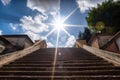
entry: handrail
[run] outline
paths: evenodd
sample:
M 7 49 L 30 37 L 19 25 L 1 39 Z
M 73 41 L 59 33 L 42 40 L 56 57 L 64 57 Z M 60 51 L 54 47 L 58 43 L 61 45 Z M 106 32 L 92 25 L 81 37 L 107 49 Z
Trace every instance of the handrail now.
M 109 61 L 107 62 L 111 62 L 113 65 L 117 66 L 120 66 L 120 54 L 116 53 L 103 50 L 93 47 L 87 46 L 88 45 L 84 45 L 83 48 L 89 52 L 99 57 L 104 58 L 102 59 Z
M 10 53 L 6 54 L 0 56 L 0 67 L 2 67 L 2 66 L 11 62 L 22 57 L 35 51 L 40 49 L 40 47 L 39 43 L 41 43 L 41 41 L 39 41 L 33 45 L 32 46 L 22 50 Z

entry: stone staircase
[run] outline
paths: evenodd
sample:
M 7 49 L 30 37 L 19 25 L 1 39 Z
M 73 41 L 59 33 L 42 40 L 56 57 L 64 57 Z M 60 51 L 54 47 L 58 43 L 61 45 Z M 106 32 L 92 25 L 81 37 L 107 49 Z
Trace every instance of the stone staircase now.
M 0 80 L 120 80 L 120 66 L 114 66 L 110 63 L 82 49 L 74 48 L 59 48 L 58 47 L 56 64 L 53 66 L 54 61 L 55 49 L 53 48 L 49 48 L 45 49 L 41 49 L 19 59 L 6 65 L 0 68 Z

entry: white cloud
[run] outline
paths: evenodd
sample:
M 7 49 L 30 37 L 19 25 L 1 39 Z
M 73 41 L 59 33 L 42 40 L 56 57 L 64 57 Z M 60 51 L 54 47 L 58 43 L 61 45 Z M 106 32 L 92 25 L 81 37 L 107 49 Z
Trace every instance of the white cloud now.
M 9 23 L 10 27 L 14 30 L 17 30 L 18 27 L 21 26 L 23 30 L 23 32 L 29 36 L 33 41 L 36 40 L 45 38 L 44 39 L 46 38 L 40 35 L 43 31 L 44 32 L 48 31 L 48 25 L 47 25 L 44 23 L 42 22 L 48 18 L 42 15 L 38 14 L 36 15 L 34 17 L 30 16 L 23 16 L 20 20 L 20 22 L 22 23 L 18 24 Z
M 34 41 L 35 40 L 39 40 L 40 39 L 40 35 L 35 33 L 31 31 L 26 31 L 25 34 L 26 34 Z
M 79 10 L 83 13 L 87 10 L 91 9 L 93 7 L 97 7 L 97 4 L 100 4 L 106 0 L 76 0 L 77 3 L 79 8 L 81 9 Z M 119 0 L 115 0 L 113 1 L 117 1 Z
M 58 11 L 60 7 L 59 2 L 59 0 L 27 0 L 27 7 L 28 7 L 33 10 L 37 10 L 42 13 L 45 14 L 54 13 L 58 12 Z
M 120 1 L 118 0 L 113 0 L 116 1 Z
M 77 3 L 79 8 L 80 8 L 80 11 L 84 13 L 87 9 L 88 10 L 90 9 L 88 8 L 97 7 L 98 2 L 99 3 L 101 3 L 106 0 L 76 0 Z
M 54 47 L 54 46 L 51 42 L 47 42 L 47 47 Z
M 66 43 L 66 47 L 73 47 L 76 41 L 75 37 L 74 36 L 70 36 L 67 41 Z
M 60 37 L 60 41 L 65 42 L 67 38 L 67 36 L 65 34 L 64 36 Z
M 11 1 L 12 0 L 1 0 L 1 2 L 2 2 L 4 6 L 8 5 Z
M 17 30 L 17 27 L 20 25 L 18 24 L 9 23 L 10 27 L 14 30 Z
M 0 34 L 1 36 L 3 31 L 1 30 L 0 30 Z
M 20 25 L 21 25 L 25 33 L 27 33 L 29 35 L 34 35 L 35 37 L 30 36 L 32 37 L 31 38 L 35 39 L 34 40 L 38 37 L 36 36 L 40 36 L 39 34 L 43 32 L 48 31 L 49 26 L 42 22 L 47 19 L 48 19 L 48 15 L 50 14 L 54 16 L 54 14 L 55 16 L 57 12 L 58 13 L 60 6 L 60 2 L 59 4 L 60 0 L 27 0 L 27 7 L 33 10 L 36 10 L 40 12 L 41 13 L 43 14 L 39 14 L 34 17 L 28 16 L 22 16 L 24 17 L 20 19 L 21 23 Z M 48 46 L 53 47 L 54 45 L 52 43 L 48 42 L 48 44 L 47 42 Z M 44 38 L 42 35 L 41 38 L 43 37 Z
M 38 14 L 36 15 L 34 17 L 30 16 L 24 16 L 20 19 L 21 23 L 19 24 L 22 28 L 24 33 L 28 35 L 32 40 L 37 40 L 43 37 L 42 35 L 40 38 L 40 34 L 43 32 L 49 31 L 48 30 L 48 25 L 47 25 L 44 23 L 42 22 L 48 18 L 42 15 Z M 11 25 L 13 25 L 12 23 Z M 13 28 L 14 30 L 14 27 Z
M 39 15 L 41 14 L 37 15 L 36 16 L 32 18 L 31 16 L 22 16 L 24 17 L 20 19 L 21 23 L 20 25 L 21 25 L 24 31 L 31 31 L 38 34 L 39 33 L 41 33 L 45 31 L 48 31 L 48 26 L 42 22 L 44 19 L 43 15 Z
M 35 17 L 29 16 L 23 16 L 20 20 L 21 23 L 19 24 L 14 24 L 10 23 L 10 27 L 14 30 L 18 29 L 16 28 L 18 25 L 22 27 L 24 33 L 28 35 L 32 40 L 36 40 L 42 38 L 46 39 L 45 37 L 41 36 L 41 33 L 49 31 L 48 30 L 49 26 L 44 23 L 45 20 L 48 19 L 48 15 L 51 14 L 51 15 L 56 14 L 59 10 L 59 6 L 60 8 L 59 4 L 59 0 L 47 0 L 49 1 L 45 0 L 27 0 L 27 7 L 33 10 L 36 10 L 42 13 L 43 14 L 38 14 L 33 16 Z M 53 46 L 52 43 L 49 42 L 48 44 L 51 46 Z

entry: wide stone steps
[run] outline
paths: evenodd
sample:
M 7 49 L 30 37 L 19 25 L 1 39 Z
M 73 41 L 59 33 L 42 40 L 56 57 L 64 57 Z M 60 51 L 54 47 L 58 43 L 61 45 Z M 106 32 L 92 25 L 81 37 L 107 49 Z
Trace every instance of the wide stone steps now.
M 63 71 L 59 70 L 57 71 L 56 69 L 55 74 L 56 76 L 63 75 L 65 76 L 70 75 L 68 76 L 77 75 L 120 75 L 120 71 L 118 70 L 91 70 L 77 71 Z M 7 76 L 11 75 L 15 75 L 13 76 L 18 75 L 30 75 L 28 76 L 33 75 L 44 75 L 42 76 L 46 75 L 44 76 L 51 75 L 52 72 L 50 71 L 26 71 L 22 70 L 24 71 L 20 70 L 18 71 L 0 71 L 0 75 L 9 75 Z
M 56 67 L 55 69 L 57 70 L 62 68 L 62 70 L 76 71 L 77 71 L 81 70 L 79 71 L 88 70 L 120 70 L 120 67 L 115 66 L 117 67 L 111 66 L 100 66 L 98 67 L 94 66 L 80 67 L 65 67 L 61 66 L 63 67 Z M 37 71 L 47 71 L 45 70 L 50 71 L 52 70 L 52 67 L 3 67 L 3 69 L 2 67 L 0 71 L 15 71 L 19 70 L 24 71 L 22 70 L 27 71 L 34 71 L 32 70 Z
M 12 66 L 17 67 L 21 66 L 26 67 L 24 66 L 30 67 L 28 66 L 37 67 L 52 67 L 54 65 L 50 64 L 11 64 L 6 66 L 10 67 L 14 67 Z M 106 65 L 107 66 L 112 64 L 106 63 L 105 64 L 101 63 L 99 64 L 68 64 L 60 65 L 59 64 L 57 65 L 56 63 L 56 67 L 63 66 L 73 66 L 71 67 L 78 66 L 76 67 L 81 66 L 83 67 L 88 66 L 92 66 L 96 65 L 97 66 Z
M 82 49 L 70 48 L 59 48 L 57 54 L 57 58 L 55 66 L 53 66 L 54 61 L 55 49 L 53 48 L 49 49 L 50 48 L 46 49 L 41 49 L 30 54 L 22 58 L 10 63 L 11 64 L 4 65 L 4 66 L 0 68 L 0 80 L 120 80 L 120 66 L 113 66 L 111 63 L 104 60 L 103 59 L 96 56 Z M 53 70 L 54 68 L 54 72 Z
M 105 76 L 101 75 L 95 76 L 97 75 L 93 76 L 95 75 L 89 76 L 90 75 L 87 76 L 86 74 L 85 76 L 0 76 L 0 79 L 4 80 L 51 80 L 51 77 L 54 77 L 54 80 L 119 80 L 120 78 L 120 76 L 112 75 L 114 76 L 108 75 L 103 75 Z M 7 79 L 5 78 L 7 77 Z

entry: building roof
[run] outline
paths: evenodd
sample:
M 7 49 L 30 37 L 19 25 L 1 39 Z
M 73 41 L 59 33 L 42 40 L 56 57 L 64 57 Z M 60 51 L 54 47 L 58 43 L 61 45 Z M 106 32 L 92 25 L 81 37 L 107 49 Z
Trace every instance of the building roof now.
M 1 35 L 1 37 L 6 37 L 11 38 L 9 37 L 15 38 L 15 37 L 19 38 L 24 37 L 27 39 L 33 44 L 33 41 L 27 36 L 29 35 Z
M 0 36 L 0 40 L 2 41 L 7 45 L 11 44 L 9 41 L 4 38 L 5 37 Z
M 120 37 L 120 31 L 114 35 L 105 45 L 100 48 L 103 49 L 110 45 L 113 41 Z

